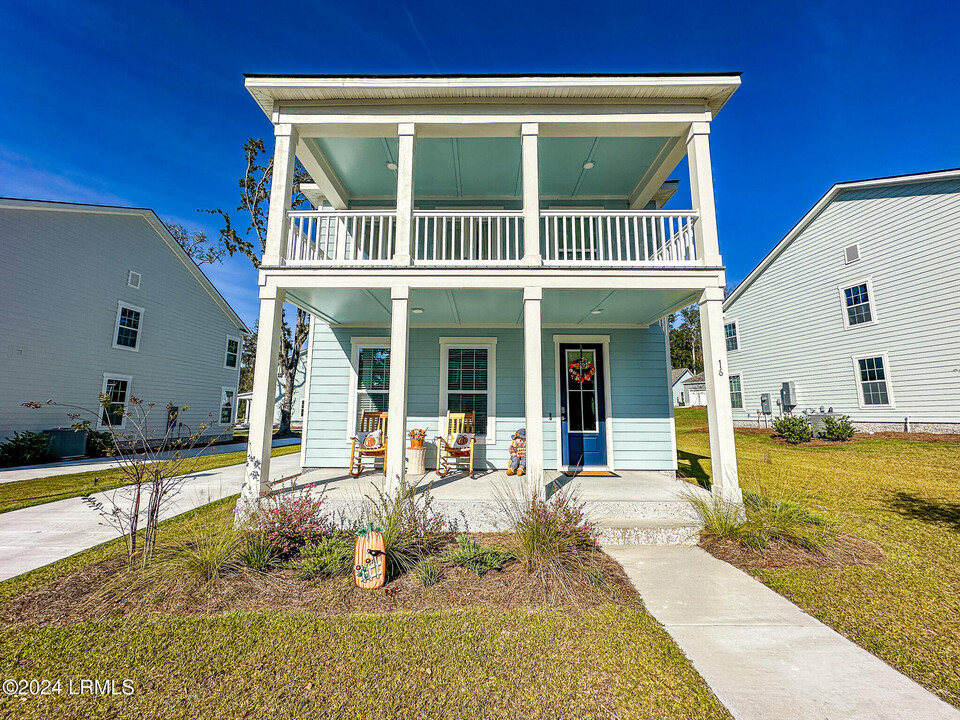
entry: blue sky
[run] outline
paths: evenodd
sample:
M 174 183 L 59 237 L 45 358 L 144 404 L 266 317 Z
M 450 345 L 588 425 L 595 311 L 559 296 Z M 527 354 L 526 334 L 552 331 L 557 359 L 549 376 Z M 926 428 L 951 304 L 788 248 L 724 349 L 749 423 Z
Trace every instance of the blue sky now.
M 6 0 L 0 12 L 0 195 L 153 207 L 163 219 L 216 234 L 214 217 L 196 213 L 197 208 L 236 207 L 244 139 L 270 135 L 270 125 L 242 86 L 242 73 L 362 73 L 743 71 L 743 85 L 714 123 L 712 145 L 721 245 L 731 284 L 740 280 L 834 182 L 960 166 L 960 93 L 958 89 L 960 11 L 954 3 L 812 2 L 716 3 L 505 2 L 459 3 L 434 1 L 270 4 L 237 2 L 145 3 L 44 0 Z M 236 258 L 208 272 L 242 317 L 252 325 L 256 315 L 256 275 L 245 258 Z

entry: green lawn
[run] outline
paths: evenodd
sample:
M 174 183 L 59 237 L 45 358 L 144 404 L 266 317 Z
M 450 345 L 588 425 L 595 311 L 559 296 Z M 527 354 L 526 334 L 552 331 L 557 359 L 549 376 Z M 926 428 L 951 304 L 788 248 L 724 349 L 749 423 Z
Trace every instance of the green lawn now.
M 131 680 L 135 691 L 130 697 L 87 697 L 65 694 L 24 699 L 0 696 L 0 715 L 26 718 L 81 717 L 89 718 L 144 717 L 210 719 L 271 716 L 289 718 L 688 718 L 692 720 L 730 717 L 667 634 L 639 605 L 626 607 L 609 605 L 578 615 L 547 607 L 509 611 L 480 607 L 429 613 L 362 614 L 325 618 L 302 612 L 233 612 L 214 617 L 167 615 L 138 620 L 116 619 L 71 626 L 0 626 L 0 678 L 64 680 L 85 678 Z M 123 550 L 117 540 L 0 584 L 0 603 L 84 565 Z M 228 521 L 236 495 L 163 523 L 160 542 L 195 536 L 197 525 L 212 526 Z
M 110 490 L 127 483 L 121 469 L 114 468 L 66 475 L 60 475 L 0 484 L 0 513 L 7 512 L 30 506 L 51 502 L 95 492 Z M 218 452 L 198 458 L 194 462 L 188 461 L 185 468 L 191 473 L 218 468 L 245 462 L 245 450 L 232 452 Z M 272 457 L 300 452 L 300 445 L 273 448 Z
M 744 486 L 786 487 L 815 495 L 815 502 L 841 523 L 844 530 L 881 544 L 887 558 L 878 565 L 815 570 L 755 569 L 757 577 L 813 615 L 960 708 L 960 443 L 880 439 L 866 439 L 829 447 L 791 447 L 776 443 L 767 436 L 738 433 L 736 440 L 741 481 Z M 680 471 L 702 480 L 710 477 L 705 410 L 695 408 L 676 410 Z

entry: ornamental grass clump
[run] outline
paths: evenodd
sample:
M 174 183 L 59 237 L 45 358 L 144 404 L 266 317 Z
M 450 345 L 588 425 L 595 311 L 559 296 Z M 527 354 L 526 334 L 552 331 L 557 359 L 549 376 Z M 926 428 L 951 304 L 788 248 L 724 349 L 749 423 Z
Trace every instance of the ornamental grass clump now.
M 434 500 L 429 487 L 421 488 L 411 484 L 404 478 L 397 476 L 395 489 L 387 490 L 375 487 L 375 496 L 367 496 L 368 505 L 366 511 L 365 522 L 371 522 L 382 530 L 389 574 L 395 576 L 412 570 L 421 559 L 435 552 L 441 546 L 441 535 L 449 530 L 451 526 L 447 519 L 433 507 Z
M 247 537 L 238 554 L 239 561 L 245 566 L 262 572 L 279 565 L 279 552 L 277 547 L 270 539 L 259 533 L 254 533 Z
M 414 570 L 414 574 L 424 588 L 434 586 L 442 577 L 442 569 L 440 564 L 435 558 L 425 558 L 418 563 Z
M 313 497 L 308 493 L 297 495 L 287 493 L 273 498 L 265 506 L 258 509 L 252 520 L 252 527 L 274 545 L 281 556 L 288 556 L 304 545 L 318 540 L 330 532 L 328 518 L 321 511 L 325 501 L 323 497 Z
M 238 556 L 242 539 L 239 533 L 230 528 L 221 528 L 216 531 L 188 540 L 184 540 L 161 546 L 155 551 L 156 569 L 164 574 L 191 578 L 205 582 L 210 582 L 221 576 L 238 568 L 242 562 Z
M 478 541 L 464 534 L 460 534 L 455 537 L 456 547 L 451 548 L 440 556 L 440 560 L 459 566 L 471 571 L 480 576 L 491 570 L 501 571 L 505 564 L 514 559 L 514 554 L 499 548 L 482 546 Z

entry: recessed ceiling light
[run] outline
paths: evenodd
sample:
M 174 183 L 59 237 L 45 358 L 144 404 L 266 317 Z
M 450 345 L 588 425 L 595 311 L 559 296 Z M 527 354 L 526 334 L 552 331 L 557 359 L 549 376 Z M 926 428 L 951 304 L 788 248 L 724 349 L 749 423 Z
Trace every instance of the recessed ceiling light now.
M 397 163 L 393 161 L 387 161 L 386 164 L 387 169 L 393 171 L 397 170 Z
M 604 311 L 601 309 L 595 309 L 591 311 L 591 314 L 596 315 L 598 315 L 602 313 Z
M 412 308 L 411 312 L 415 314 L 422 314 L 424 311 L 424 309 L 419 307 L 414 307 L 416 308 Z
M 590 160 L 583 162 L 583 169 L 587 170 L 591 169 L 595 167 L 595 162 L 591 160 Z

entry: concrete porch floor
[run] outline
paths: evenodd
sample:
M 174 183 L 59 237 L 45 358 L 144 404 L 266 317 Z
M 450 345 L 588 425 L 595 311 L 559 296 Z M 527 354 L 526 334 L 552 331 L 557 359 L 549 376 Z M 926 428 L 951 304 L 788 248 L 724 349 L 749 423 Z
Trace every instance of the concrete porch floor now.
M 676 479 L 673 472 L 647 471 L 621 471 L 609 476 L 571 476 L 548 470 L 543 480 L 547 497 L 561 489 L 574 490 L 585 504 L 588 516 L 600 529 L 601 541 L 609 543 L 651 543 L 656 544 L 695 543 L 699 526 L 686 498 L 690 494 L 706 496 L 707 492 L 698 486 Z M 487 470 L 471 478 L 462 473 L 453 473 L 442 479 L 433 471 L 410 477 L 411 482 L 421 491 L 429 489 L 434 499 L 434 507 L 457 524 L 456 529 L 487 532 L 505 529 L 505 523 L 499 500 L 503 498 L 520 498 L 528 486 L 529 477 L 507 476 L 503 470 Z M 328 510 L 352 518 L 363 504 L 365 497 L 376 497 L 377 488 L 383 488 L 384 476 L 380 471 L 369 471 L 354 479 L 344 468 L 304 469 L 303 474 L 282 485 L 283 492 L 302 490 L 312 485 L 310 492 L 325 494 Z

